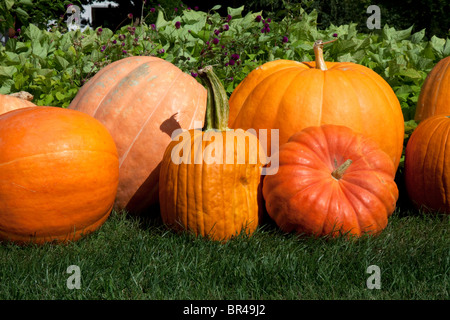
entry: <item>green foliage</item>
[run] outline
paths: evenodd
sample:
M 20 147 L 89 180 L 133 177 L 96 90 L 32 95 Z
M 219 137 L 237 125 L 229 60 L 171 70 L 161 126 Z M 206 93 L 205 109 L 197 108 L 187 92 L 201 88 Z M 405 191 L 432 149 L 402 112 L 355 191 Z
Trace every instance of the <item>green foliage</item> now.
M 438 61 L 450 54 L 450 40 L 434 36 L 427 41 L 424 30 L 412 33 L 412 27 L 404 30 L 397 30 L 387 25 L 381 29 L 368 34 L 358 32 L 357 24 L 331 25 L 324 29 L 318 28 L 318 13 L 314 10 L 309 13 L 302 6 L 286 3 L 283 10 L 265 15 L 261 12 L 245 12 L 243 7 L 227 9 L 228 17 L 218 14 L 219 5 L 209 12 L 198 11 L 184 7 L 174 11 L 156 7 L 155 12 L 149 10 L 153 7 L 148 5 L 144 20 L 127 19 L 117 30 L 105 29 L 78 31 L 69 31 L 62 25 L 54 27 L 50 32 L 31 24 L 24 28 L 16 39 L 10 39 L 5 47 L 0 47 L 0 93 L 4 94 L 24 90 L 34 94 L 36 104 L 51 104 L 63 107 L 67 106 L 81 86 L 103 66 L 130 55 L 151 55 L 160 57 L 175 64 L 183 70 L 194 75 L 205 65 L 214 65 L 216 71 L 223 81 L 229 95 L 250 71 L 265 62 L 277 59 L 290 59 L 300 61 L 314 61 L 313 44 L 316 39 L 330 40 L 336 33 L 338 41 L 325 47 L 325 59 L 331 61 L 350 61 L 367 66 L 382 76 L 392 86 L 401 104 L 406 122 L 412 119 L 421 86 L 427 74 Z M 266 27 L 271 29 L 267 32 L 261 32 Z

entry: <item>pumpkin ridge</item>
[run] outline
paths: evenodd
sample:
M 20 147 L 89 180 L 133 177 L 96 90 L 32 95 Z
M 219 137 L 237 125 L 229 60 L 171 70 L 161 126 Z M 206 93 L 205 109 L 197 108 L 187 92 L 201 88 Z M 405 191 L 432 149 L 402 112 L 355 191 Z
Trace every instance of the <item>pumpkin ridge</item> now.
M 386 91 L 381 85 L 376 76 L 378 76 L 382 79 L 379 75 L 372 70 L 366 67 L 358 68 L 358 72 L 362 72 L 366 76 L 371 79 L 372 84 L 374 84 L 383 95 L 385 101 L 385 105 L 389 105 L 390 111 L 391 109 L 392 114 L 396 114 L 399 109 L 395 107 L 394 103 L 389 103 L 391 100 L 388 95 L 388 92 L 394 92 L 392 91 Z M 404 141 L 404 130 L 401 130 L 401 132 L 395 132 L 395 141 Z M 399 156 L 401 157 L 401 154 L 396 156 L 395 167 L 397 167 L 400 160 Z M 403 114 L 400 111 L 399 115 L 402 117 L 402 122 L 404 126 Z M 399 104 L 398 98 L 394 97 L 395 99 L 396 105 L 400 105 Z M 388 86 L 389 84 L 382 82 L 384 84 Z
M 114 91 L 118 85 L 124 82 L 123 79 L 128 78 L 129 78 L 130 74 L 132 73 L 146 63 L 156 62 L 158 61 L 143 61 L 143 62 L 139 64 L 120 78 L 112 85 L 110 86 L 110 90 L 108 90 L 108 92 L 103 95 L 98 104 L 95 108 L 94 112 L 92 114 L 93 117 L 96 117 L 97 112 L 102 104 L 106 97 L 109 96 L 110 92 Z M 102 75 L 105 70 L 100 70 L 99 72 L 103 71 Z M 117 65 L 118 68 L 121 65 Z
M 428 143 L 426 149 L 425 153 L 425 157 L 423 158 L 423 162 L 420 167 L 424 167 L 426 162 L 430 161 L 427 159 L 431 156 L 431 152 L 429 152 L 429 149 L 432 143 Z M 428 134 L 430 142 L 432 140 L 439 128 L 439 127 L 444 125 L 443 121 L 442 123 L 440 123 L 436 126 L 434 126 L 433 131 Z M 424 192 L 424 197 L 426 201 L 426 203 L 430 203 L 430 199 L 431 193 L 429 192 Z M 427 185 L 425 179 L 426 181 L 426 175 L 422 175 L 423 180 L 423 184 L 421 185 L 425 186 Z M 434 173 L 435 173 L 437 165 L 436 167 L 434 164 Z M 433 124 L 433 121 L 429 122 Z
M 433 114 L 434 114 L 436 110 L 436 100 L 438 99 L 439 95 L 440 88 L 443 81 L 438 81 L 438 85 L 436 89 L 436 93 L 434 96 L 434 100 L 432 104 L 430 105 L 433 106 L 435 109 L 433 110 Z M 438 71 L 442 71 L 436 75 L 436 77 L 440 74 L 445 75 L 447 71 L 447 69 L 450 65 L 450 59 L 448 59 L 447 64 L 443 66 L 441 70 Z
M 129 146 L 120 159 L 119 168 L 120 168 L 137 140 L 140 135 L 153 115 L 158 108 L 162 105 L 161 103 L 163 99 L 167 96 L 170 90 L 166 90 L 166 91 L 159 101 L 157 105 L 150 114 L 144 122 L 139 131 L 134 137 L 132 141 Z M 175 84 L 177 79 L 184 73 L 180 72 L 174 79 L 170 85 L 169 88 L 170 88 Z
M 117 158 L 117 154 L 112 153 L 106 150 L 93 150 L 75 149 L 71 149 L 69 150 L 65 150 L 53 152 L 40 153 L 38 154 L 17 158 L 8 162 L 0 163 L 0 167 L 4 166 L 21 161 L 25 159 L 33 158 L 35 157 L 37 158 L 43 156 L 50 155 L 54 155 L 62 153 L 66 153 L 81 152 L 102 153 L 106 153 L 111 155 L 116 158 Z

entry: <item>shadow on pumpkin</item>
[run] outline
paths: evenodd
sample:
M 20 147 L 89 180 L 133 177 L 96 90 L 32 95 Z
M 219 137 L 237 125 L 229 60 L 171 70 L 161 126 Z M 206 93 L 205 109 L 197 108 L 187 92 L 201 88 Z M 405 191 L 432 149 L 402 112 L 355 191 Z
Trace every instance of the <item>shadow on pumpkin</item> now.
M 156 219 L 160 218 L 159 197 L 159 178 L 161 162 L 158 165 L 150 174 L 135 193 L 128 203 L 125 208 L 126 212 L 130 215 L 141 217 L 145 220 L 150 219 Z M 178 111 L 161 123 L 160 130 L 165 133 L 171 138 L 174 131 L 182 128 L 177 119 Z M 162 161 L 162 154 L 161 159 Z

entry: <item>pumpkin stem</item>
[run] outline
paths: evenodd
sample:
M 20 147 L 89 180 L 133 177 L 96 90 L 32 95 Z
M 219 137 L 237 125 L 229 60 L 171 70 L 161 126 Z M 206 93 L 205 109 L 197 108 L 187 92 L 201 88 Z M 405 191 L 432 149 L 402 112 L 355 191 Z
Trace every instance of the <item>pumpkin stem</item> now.
M 216 129 L 223 131 L 227 130 L 228 126 L 229 111 L 228 96 L 220 80 L 214 72 L 212 66 L 207 66 L 204 68 L 199 70 L 198 74 L 206 85 L 208 93 L 207 96 L 207 105 L 206 109 L 205 122 L 203 130 Z
M 321 41 L 323 40 L 317 40 L 314 44 L 314 48 L 313 46 L 315 57 L 316 68 L 324 71 L 327 70 L 326 64 L 323 55 L 323 45 L 336 41 L 338 39 L 336 39 L 325 42 Z
M 341 179 L 346 171 L 349 167 L 351 165 L 352 161 L 351 159 L 348 159 L 340 166 L 334 170 L 331 174 L 336 180 L 337 180 Z

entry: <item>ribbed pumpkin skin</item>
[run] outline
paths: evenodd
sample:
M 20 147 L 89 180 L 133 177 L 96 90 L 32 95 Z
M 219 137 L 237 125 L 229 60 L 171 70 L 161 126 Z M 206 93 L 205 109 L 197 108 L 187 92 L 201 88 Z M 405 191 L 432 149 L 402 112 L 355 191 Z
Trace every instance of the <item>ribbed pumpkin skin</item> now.
M 316 236 L 345 234 L 358 237 L 364 234 L 377 234 L 386 227 L 389 217 L 394 211 L 398 197 L 398 188 L 394 181 L 395 169 L 390 158 L 374 141 L 343 126 L 325 125 L 317 127 L 309 127 L 293 135 L 286 144 L 280 147 L 279 156 L 279 169 L 276 174 L 264 176 L 263 193 L 268 214 L 283 231 Z M 339 180 L 333 177 L 331 173 L 349 159 L 353 161 Z
M 7 112 L 18 109 L 22 108 L 35 106 L 35 104 L 29 101 L 15 97 L 7 95 L 4 95 L 0 94 L 0 115 Z
M 211 163 L 213 158 L 203 151 L 211 144 L 208 138 L 204 138 L 205 133 L 200 130 L 191 130 L 183 134 L 183 138 L 173 140 L 165 152 L 160 171 L 160 188 L 159 192 L 161 216 L 164 223 L 170 227 L 179 231 L 184 230 L 214 240 L 227 240 L 240 233 L 245 232 L 250 235 L 255 231 L 259 221 L 259 215 L 258 196 L 262 166 L 256 150 L 250 147 L 255 146 L 256 136 L 246 142 L 245 147 L 245 158 L 242 164 L 237 164 L 238 147 L 235 139 L 234 158 L 234 163 L 227 164 L 225 152 L 222 164 Z M 190 151 L 191 164 L 185 163 L 175 164 L 172 160 L 172 152 L 179 154 L 182 148 Z M 221 132 L 223 141 L 224 151 L 227 142 L 225 132 Z M 195 158 L 200 159 L 201 154 L 205 154 L 203 161 L 197 160 L 199 164 L 195 164 Z M 240 136 L 245 134 L 238 129 L 235 135 Z M 190 139 L 184 138 L 189 135 Z
M 158 202 L 158 188 L 159 166 L 166 148 L 170 142 L 173 130 L 181 128 L 185 129 L 193 128 L 194 121 L 204 121 L 207 94 L 205 88 L 189 75 L 183 72 L 174 65 L 159 58 L 144 56 L 127 57 L 105 67 L 83 86 L 70 104 L 69 108 L 84 112 L 99 120 L 110 132 L 114 139 L 118 149 L 120 165 L 120 174 L 118 191 L 115 205 L 116 209 L 125 209 L 132 213 L 140 214 Z
M 359 133 L 363 133 L 377 142 L 385 152 L 389 154 L 397 169 L 399 164 L 403 148 L 404 130 L 404 119 L 398 99 L 390 86 L 376 73 L 370 69 L 361 65 L 347 62 L 338 63 L 326 62 L 327 70 L 315 69 L 316 62 L 299 62 L 287 60 L 276 60 L 265 64 L 252 71 L 235 89 L 230 97 L 229 128 L 256 129 L 279 129 L 279 139 L 280 145 L 284 143 L 296 132 L 310 126 L 318 126 L 326 124 L 344 125 Z
M 450 132 L 450 117 L 443 115 L 436 115 L 423 120 L 417 127 L 412 134 L 408 142 L 405 153 L 405 183 L 409 197 L 416 206 L 425 210 L 438 211 L 446 213 L 450 213 L 450 152 L 450 143 L 448 139 Z
M 424 82 L 421 89 L 415 113 L 415 120 L 419 122 L 429 117 L 440 114 L 450 114 L 450 57 L 446 57 L 438 62 L 430 72 Z
M 0 239 L 14 241 L 20 243 L 28 242 L 43 243 L 49 241 L 57 241 L 78 240 L 82 235 L 98 229 L 108 217 L 113 206 L 118 184 L 118 156 L 116 147 L 111 136 L 101 123 L 86 114 L 77 111 L 53 107 L 30 107 L 9 112 L 0 116 Z

